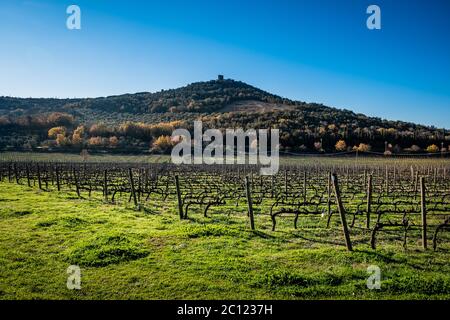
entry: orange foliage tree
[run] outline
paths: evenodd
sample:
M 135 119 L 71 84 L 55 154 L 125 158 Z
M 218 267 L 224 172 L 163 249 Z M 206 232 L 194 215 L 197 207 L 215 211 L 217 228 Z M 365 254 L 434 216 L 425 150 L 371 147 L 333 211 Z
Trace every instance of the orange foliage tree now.
M 339 140 L 335 145 L 335 149 L 338 151 L 345 151 L 347 149 L 347 145 L 345 141 L 343 140 Z

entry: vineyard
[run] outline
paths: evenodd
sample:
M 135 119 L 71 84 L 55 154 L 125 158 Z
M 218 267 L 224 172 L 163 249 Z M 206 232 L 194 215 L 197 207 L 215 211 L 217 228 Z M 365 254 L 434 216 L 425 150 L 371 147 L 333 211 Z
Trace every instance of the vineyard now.
M 307 233 L 311 240 L 346 247 L 349 251 L 361 244 L 368 244 L 373 250 L 386 243 L 399 242 L 405 250 L 431 247 L 435 250 L 448 250 L 450 235 L 450 167 L 444 163 L 411 165 L 407 164 L 390 165 L 386 163 L 334 165 L 312 163 L 297 165 L 284 165 L 276 176 L 260 176 L 258 167 L 245 165 L 229 166 L 184 166 L 180 167 L 165 163 L 139 164 L 113 163 L 90 163 L 6 161 L 0 163 L 0 179 L 2 183 L 14 183 L 47 192 L 57 191 L 72 194 L 77 198 L 128 207 L 145 212 L 158 212 L 158 208 L 170 204 L 181 221 L 201 216 L 207 220 L 220 216 L 235 216 L 244 217 L 248 227 L 255 232 L 295 232 L 300 237 Z M 336 241 L 326 241 L 329 236 L 339 234 Z

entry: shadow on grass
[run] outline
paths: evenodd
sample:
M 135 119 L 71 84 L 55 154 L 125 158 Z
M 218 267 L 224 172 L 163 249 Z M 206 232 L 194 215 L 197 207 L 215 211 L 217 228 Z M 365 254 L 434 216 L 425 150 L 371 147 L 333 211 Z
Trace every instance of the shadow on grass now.
M 253 230 L 252 233 L 256 236 L 266 239 L 275 239 L 276 237 L 265 232 L 260 231 L 256 230 Z

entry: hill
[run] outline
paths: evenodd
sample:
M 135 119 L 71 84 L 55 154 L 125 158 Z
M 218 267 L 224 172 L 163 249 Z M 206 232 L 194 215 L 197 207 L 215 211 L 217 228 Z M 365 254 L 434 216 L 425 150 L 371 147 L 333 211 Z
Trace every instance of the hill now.
M 160 91 L 155 93 L 145 92 L 104 97 L 79 99 L 20 98 L 6 97 L 0 97 L 0 110 L 8 110 L 13 111 L 19 109 L 30 112 L 43 111 L 67 111 L 79 109 L 91 109 L 112 112 L 137 113 L 192 112 L 213 112 L 225 107 L 229 104 L 240 101 L 253 100 L 270 103 L 287 104 L 294 104 L 291 101 L 269 93 L 242 82 L 229 79 L 193 83 L 181 88 Z
M 328 107 L 320 104 L 289 100 L 262 90 L 240 81 L 220 78 L 216 80 L 193 83 L 181 88 L 160 91 L 155 93 L 145 92 L 104 97 L 68 99 L 0 97 L 0 148 L 10 150 L 34 149 L 38 148 L 66 150 L 72 151 L 84 148 L 114 151 L 148 151 L 159 137 L 169 135 L 174 128 L 179 127 L 191 129 L 194 119 L 202 119 L 205 127 L 224 128 L 236 127 L 251 128 L 280 128 L 282 150 L 297 152 L 327 152 L 344 151 L 356 147 L 363 151 L 373 150 L 383 152 L 387 150 L 392 153 L 423 151 L 432 145 L 436 145 L 430 151 L 438 152 L 441 147 L 447 147 L 450 141 L 450 134 L 444 129 L 439 129 L 401 121 L 390 121 L 358 114 L 351 111 Z M 166 141 L 158 150 L 164 152 L 170 149 L 170 143 Z M 341 139 L 346 143 L 341 145 L 336 149 L 336 143 Z

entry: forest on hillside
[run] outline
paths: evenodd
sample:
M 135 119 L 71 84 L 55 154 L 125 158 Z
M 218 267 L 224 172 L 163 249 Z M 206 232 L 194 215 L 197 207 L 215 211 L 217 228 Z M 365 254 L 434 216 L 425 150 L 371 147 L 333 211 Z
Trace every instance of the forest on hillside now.
M 204 128 L 280 129 L 280 150 L 285 152 L 308 153 L 326 153 L 356 150 L 363 152 L 374 151 L 388 154 L 448 152 L 450 147 L 450 131 L 406 122 L 385 120 L 319 104 L 293 101 L 276 96 L 239 81 L 229 80 L 215 80 L 195 83 L 181 88 L 151 93 L 140 93 L 100 98 L 76 99 L 45 99 L 0 97 L 0 150 L 38 150 L 79 152 L 83 149 L 112 152 L 149 152 L 168 153 L 174 144 L 169 137 L 175 128 L 185 128 L 192 131 L 194 120 L 202 120 Z M 258 101 L 268 105 L 287 107 L 261 112 L 254 110 L 245 110 L 246 101 Z M 225 107 L 239 100 L 245 107 L 239 111 L 226 111 Z

